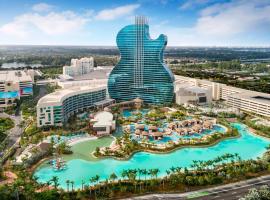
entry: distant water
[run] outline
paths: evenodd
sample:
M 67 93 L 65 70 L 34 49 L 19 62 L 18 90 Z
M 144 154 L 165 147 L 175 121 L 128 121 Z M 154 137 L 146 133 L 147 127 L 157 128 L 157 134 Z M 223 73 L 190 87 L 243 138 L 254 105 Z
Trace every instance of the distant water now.
M 20 63 L 14 62 L 12 63 L 3 63 L 1 67 L 2 68 L 8 69 L 13 68 L 24 68 L 29 66 L 34 68 L 35 67 L 43 67 L 43 65 L 41 64 L 30 64 Z
M 245 125 L 237 123 L 232 125 L 239 130 L 241 137 L 233 139 L 227 139 L 214 146 L 205 148 L 185 148 L 177 150 L 171 153 L 163 154 L 158 154 L 142 152 L 137 153 L 128 160 L 124 161 L 115 160 L 111 158 L 98 160 L 87 160 L 77 157 L 72 159 L 67 162 L 67 169 L 63 171 L 54 171 L 51 166 L 45 165 L 40 166 L 34 174 L 38 177 L 38 181 L 44 183 L 50 180 L 53 176 L 57 176 L 59 179 L 60 187 L 66 188 L 66 179 L 71 180 L 75 182 L 74 187 L 79 189 L 81 186 L 81 181 L 83 180 L 88 184 L 90 178 L 98 174 L 102 181 L 109 177 L 111 173 L 115 172 L 120 177 L 121 172 L 125 169 L 132 169 L 139 168 L 144 169 L 158 168 L 160 171 L 159 176 L 164 176 L 167 168 L 168 169 L 173 166 L 189 167 L 193 160 L 207 160 L 212 159 L 227 153 L 232 153 L 230 154 L 238 153 L 243 160 L 252 159 L 256 159 L 256 157 L 261 156 L 266 150 L 265 148 L 270 144 L 270 140 L 251 134 Z M 87 151 L 87 147 L 83 146 L 84 151 Z

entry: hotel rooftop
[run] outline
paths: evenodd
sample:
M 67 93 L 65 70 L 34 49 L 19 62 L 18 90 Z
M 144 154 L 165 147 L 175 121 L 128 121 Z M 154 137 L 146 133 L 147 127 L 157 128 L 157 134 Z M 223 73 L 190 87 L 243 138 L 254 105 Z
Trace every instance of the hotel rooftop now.
M 74 87 L 69 88 L 65 89 L 60 89 L 43 97 L 38 101 L 38 105 L 43 105 L 45 104 L 49 106 L 53 104 L 62 104 L 63 101 L 67 98 L 75 95 L 84 93 L 89 92 L 93 92 L 102 89 L 106 89 L 106 86 L 76 86 Z
M 22 70 L 18 71 L 13 70 L 11 71 L 0 71 L 0 81 L 3 82 L 19 82 L 32 81 L 32 80 L 31 76 L 26 73 L 25 71 L 20 71 Z

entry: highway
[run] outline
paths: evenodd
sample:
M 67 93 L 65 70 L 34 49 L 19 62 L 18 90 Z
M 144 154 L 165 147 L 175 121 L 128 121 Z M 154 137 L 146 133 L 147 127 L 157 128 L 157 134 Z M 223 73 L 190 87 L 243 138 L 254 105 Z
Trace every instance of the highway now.
M 237 200 L 246 195 L 251 188 L 258 188 L 264 185 L 270 185 L 270 175 L 266 175 L 268 176 L 264 176 L 235 183 L 209 188 L 191 192 L 184 193 L 158 194 L 154 194 L 136 197 L 130 198 L 125 199 L 128 200 L 147 200 L 145 199 L 158 200 L 164 199 L 173 200 L 185 200 L 189 199 L 196 200 Z

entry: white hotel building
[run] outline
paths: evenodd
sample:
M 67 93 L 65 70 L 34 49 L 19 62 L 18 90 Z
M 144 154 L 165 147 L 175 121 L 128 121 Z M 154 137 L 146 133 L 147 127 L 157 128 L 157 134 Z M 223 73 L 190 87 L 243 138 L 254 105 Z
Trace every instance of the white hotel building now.
M 79 59 L 71 59 L 71 65 L 69 66 L 64 66 L 63 69 L 63 75 L 67 75 L 72 77 L 77 76 L 79 76 L 90 73 L 91 72 L 94 70 L 94 61 L 93 57 L 88 58 L 86 57 Z
M 30 71 L 15 70 L 12 70 L 8 71 L 0 71 L 0 108 L 5 108 L 9 106 L 15 105 L 15 101 L 16 99 L 20 99 L 22 97 L 28 96 L 33 94 L 33 78 L 30 73 Z
M 109 105 L 115 101 L 109 98 L 108 99 L 107 86 L 107 79 L 101 79 L 95 80 L 70 81 L 62 82 L 58 82 L 58 85 L 62 87 L 62 88 L 41 98 L 38 102 L 37 107 L 37 127 L 48 126 L 63 126 L 67 121 L 69 117 L 79 112 L 84 111 L 90 108 L 99 107 L 103 107 Z
M 228 105 L 243 111 L 247 112 L 252 113 L 266 117 L 270 117 L 270 94 L 252 91 L 234 87 L 228 86 L 225 84 L 218 83 L 205 80 L 198 79 L 175 75 L 175 84 L 176 100 L 178 99 L 177 95 L 178 95 L 177 91 L 181 85 L 186 84 L 191 86 L 202 87 L 200 88 L 210 89 L 212 94 L 212 100 L 225 100 Z M 176 103 L 181 103 L 176 101 Z

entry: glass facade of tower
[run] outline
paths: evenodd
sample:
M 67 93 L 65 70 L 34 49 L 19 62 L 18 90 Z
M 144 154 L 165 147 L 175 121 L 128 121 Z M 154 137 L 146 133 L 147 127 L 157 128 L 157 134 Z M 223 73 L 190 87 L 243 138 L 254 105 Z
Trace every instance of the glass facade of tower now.
M 160 104 L 172 102 L 174 93 L 174 76 L 163 61 L 163 52 L 167 42 L 167 37 L 164 35 L 160 35 L 156 40 L 152 40 L 149 35 L 149 27 L 144 18 L 138 16 L 134 25 L 129 25 L 120 30 L 117 36 L 117 44 L 120 51 L 121 57 L 119 62 L 112 71 L 109 77 L 108 84 L 108 89 L 110 96 L 119 102 L 124 101 L 132 100 L 138 97 L 144 100 L 144 102 L 152 104 Z

